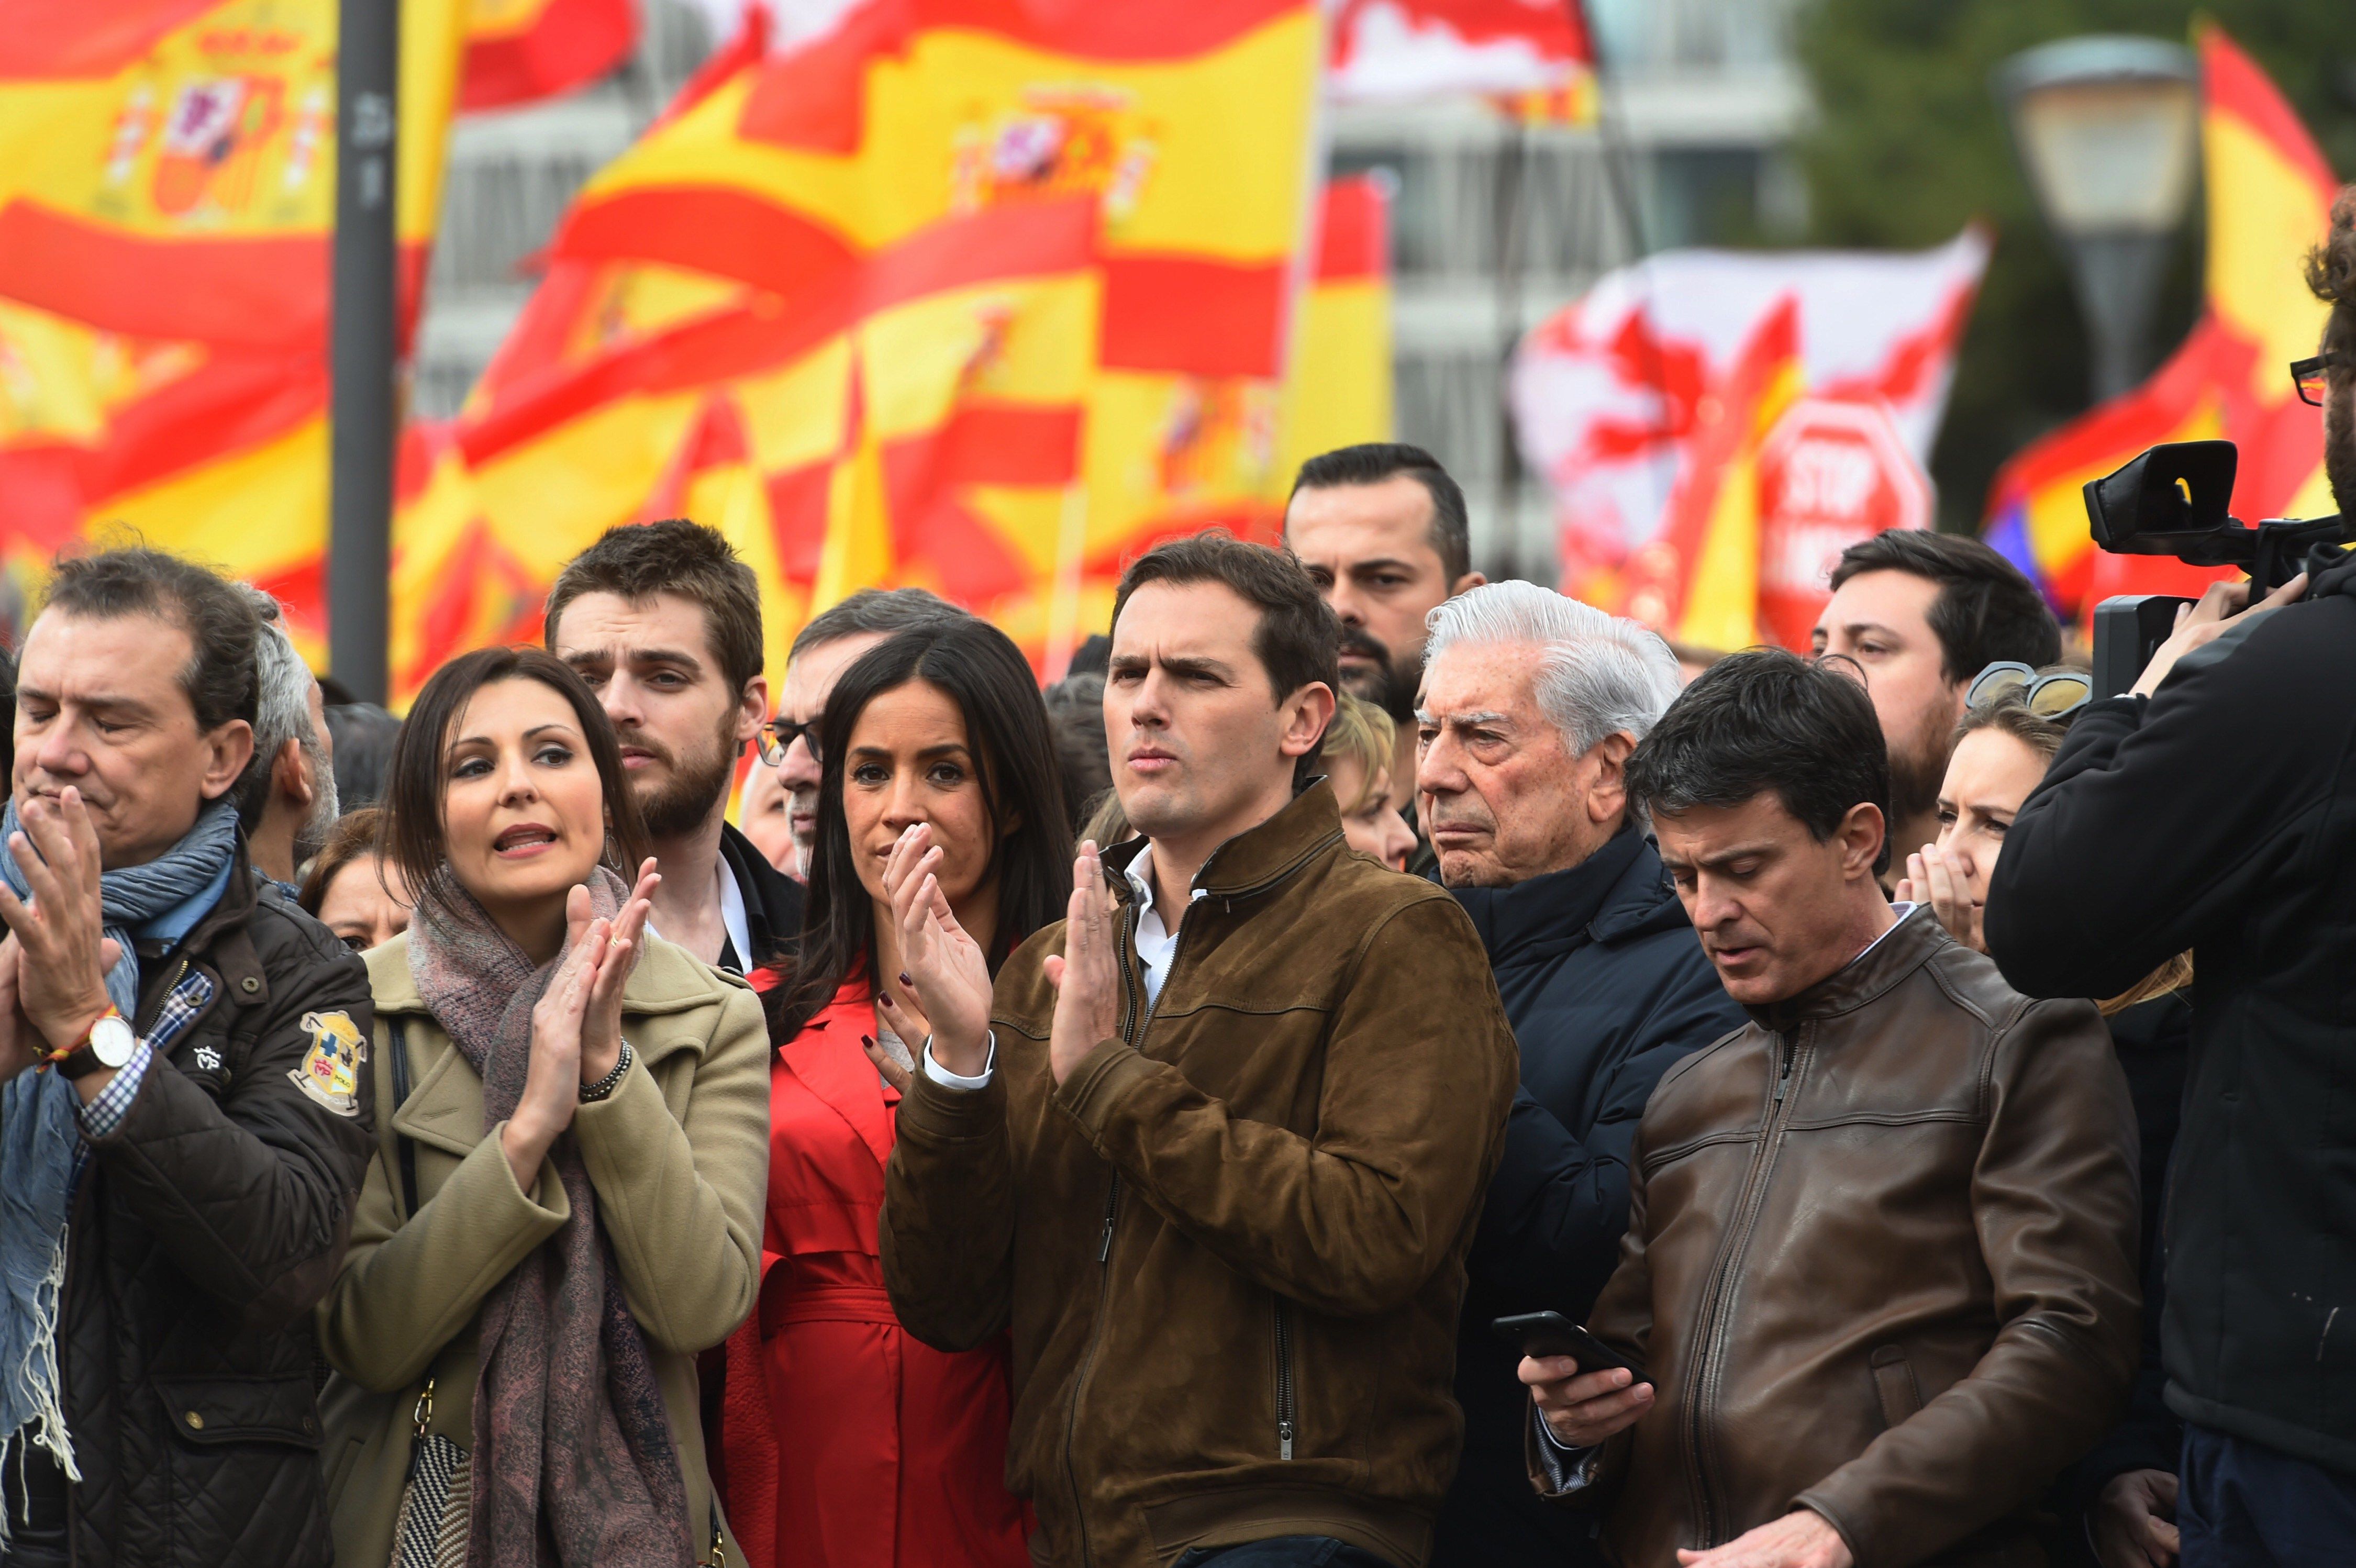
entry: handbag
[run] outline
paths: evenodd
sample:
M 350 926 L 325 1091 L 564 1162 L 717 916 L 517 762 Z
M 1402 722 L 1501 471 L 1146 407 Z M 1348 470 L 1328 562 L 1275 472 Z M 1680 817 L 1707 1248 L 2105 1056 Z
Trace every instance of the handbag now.
M 471 1505 L 471 1455 L 446 1435 L 429 1434 L 436 1382 L 429 1377 L 414 1407 L 412 1453 L 399 1506 L 390 1568 L 466 1568 Z M 391 1037 L 388 1054 L 395 1112 L 405 1102 L 411 1091 L 410 1067 L 404 1030 L 399 1018 L 387 1019 Z M 413 1144 L 395 1133 L 403 1221 L 414 1216 L 416 1184 Z

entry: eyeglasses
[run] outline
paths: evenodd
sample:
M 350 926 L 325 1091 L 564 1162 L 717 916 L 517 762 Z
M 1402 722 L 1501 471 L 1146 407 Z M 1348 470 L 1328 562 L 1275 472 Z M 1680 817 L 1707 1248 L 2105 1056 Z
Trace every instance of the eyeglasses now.
M 2017 695 L 2034 716 L 2055 720 L 2072 713 L 2091 700 L 2091 679 L 2087 674 L 2069 670 L 2039 675 L 2033 668 L 2017 661 L 2005 660 L 1989 663 L 1973 681 L 1965 694 L 1966 708 L 1976 708 L 2008 695 Z
M 812 762 L 823 766 L 819 749 L 819 717 L 804 722 L 781 717 L 765 723 L 757 734 L 756 744 L 762 762 L 773 767 L 781 765 L 787 753 L 798 738 L 807 745 Z
M 2289 368 L 2299 399 L 2311 406 L 2323 406 L 2329 389 L 2329 374 L 2332 370 L 2347 368 L 2350 362 L 2343 355 L 2327 353 L 2292 362 Z

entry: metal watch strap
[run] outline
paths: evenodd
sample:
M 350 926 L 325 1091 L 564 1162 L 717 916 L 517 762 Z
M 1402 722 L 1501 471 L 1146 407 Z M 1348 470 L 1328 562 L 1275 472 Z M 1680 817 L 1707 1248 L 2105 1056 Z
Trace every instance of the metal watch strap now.
M 634 1050 L 626 1037 L 621 1043 L 620 1051 L 615 1067 L 600 1079 L 581 1089 L 579 1101 L 583 1103 L 595 1103 L 609 1098 L 623 1079 L 634 1059 Z

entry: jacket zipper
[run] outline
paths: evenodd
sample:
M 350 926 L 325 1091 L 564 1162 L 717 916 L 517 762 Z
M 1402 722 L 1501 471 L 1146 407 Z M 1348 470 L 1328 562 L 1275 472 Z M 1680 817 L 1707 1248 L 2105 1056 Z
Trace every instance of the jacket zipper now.
M 1715 1393 L 1723 1351 L 1725 1292 L 1746 1249 L 1778 1154 L 1790 1089 L 1801 1051 L 1794 1034 L 1778 1036 L 1779 1071 L 1767 1119 L 1738 1204 L 1736 1225 L 1730 1229 L 1709 1278 L 1692 1376 L 1685 1395 L 1685 1434 L 1701 1532 L 1698 1546 L 1705 1550 L 1720 1544 L 1718 1490 L 1708 1437 L 1708 1408 Z
M 1280 1460 L 1292 1460 L 1296 1430 L 1295 1420 L 1295 1392 L 1290 1337 L 1288 1331 L 1286 1304 L 1280 1296 L 1275 1303 L 1274 1326 L 1277 1369 L 1276 1410 Z

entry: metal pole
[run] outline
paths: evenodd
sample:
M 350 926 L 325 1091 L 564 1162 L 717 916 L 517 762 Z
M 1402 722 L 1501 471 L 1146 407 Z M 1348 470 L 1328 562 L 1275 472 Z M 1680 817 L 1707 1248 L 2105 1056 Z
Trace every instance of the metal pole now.
M 327 570 L 330 671 L 359 701 L 383 703 L 388 690 L 390 544 L 397 417 L 395 182 L 399 48 L 399 0 L 340 0 L 337 63 L 337 209 L 333 251 L 331 516 Z
M 1515 116 L 1502 141 L 1495 184 L 1496 305 L 1497 355 L 1498 479 L 1493 494 L 1498 516 L 1487 553 L 1501 577 L 1522 576 L 1520 458 L 1515 434 L 1510 392 L 1513 360 L 1522 334 L 1522 259 L 1529 145 L 1526 124 Z

